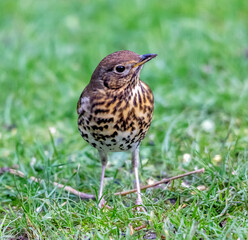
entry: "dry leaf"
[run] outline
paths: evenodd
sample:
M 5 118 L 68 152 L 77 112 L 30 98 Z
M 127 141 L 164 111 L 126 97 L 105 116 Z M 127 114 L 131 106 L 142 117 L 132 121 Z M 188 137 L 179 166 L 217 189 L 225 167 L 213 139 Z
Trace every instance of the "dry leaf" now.
M 199 185 L 198 187 L 197 185 L 197 189 L 200 191 L 203 191 L 207 189 L 207 187 L 203 185 Z
M 130 224 L 128 224 L 130 231 L 130 235 L 131 237 L 134 233 L 134 230 L 132 225 Z

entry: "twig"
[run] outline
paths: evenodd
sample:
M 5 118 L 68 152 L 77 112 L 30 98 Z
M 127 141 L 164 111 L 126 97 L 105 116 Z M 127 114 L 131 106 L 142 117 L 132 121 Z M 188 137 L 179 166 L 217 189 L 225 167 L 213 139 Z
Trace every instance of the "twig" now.
M 156 182 L 153 184 L 146 185 L 141 187 L 141 190 L 144 190 L 145 189 L 154 187 L 160 184 L 169 182 L 173 180 L 187 176 L 198 173 L 204 173 L 205 169 L 203 168 L 201 169 L 200 169 L 190 172 L 173 177 L 165 179 L 163 179 L 160 181 Z M 133 193 L 137 191 L 137 189 L 132 189 L 132 190 L 120 192 L 115 193 L 114 195 L 121 195 L 123 196 L 128 194 Z
M 134 228 L 136 232 L 137 231 L 138 231 L 147 227 L 147 225 L 146 224 L 142 224 L 141 226 Z
M 76 190 L 69 186 L 66 186 L 62 184 L 56 183 L 58 182 L 53 182 L 53 185 L 58 188 L 63 189 L 77 196 L 78 196 L 83 199 L 95 199 L 95 196 L 93 195 L 84 193 Z M 5 172 L 9 172 L 11 174 L 18 176 L 22 178 L 25 178 L 25 174 L 22 172 L 21 171 L 6 167 L 4 168 L 0 168 L 0 174 L 4 173 Z M 36 178 L 32 176 L 31 175 L 30 179 L 35 182 L 39 183 L 44 180 Z
M 163 180 L 153 183 L 155 184 L 146 185 L 141 187 L 141 190 L 154 187 L 160 184 L 169 182 L 173 180 L 187 176 L 198 173 L 204 173 L 205 169 L 204 168 L 190 172 L 166 179 L 161 179 Z M 58 188 L 63 189 L 83 199 L 95 199 L 95 196 L 90 194 L 88 194 L 78 191 L 71 187 L 70 186 L 66 186 L 62 184 L 55 182 L 53 182 L 53 185 Z M 4 167 L 5 168 L 0 168 L 0 174 L 3 174 L 4 172 L 8 172 L 11 174 L 18 176 L 22 178 L 25 178 L 25 174 L 22 172 L 18 170 L 16 170 L 12 168 Z M 121 195 L 123 196 L 128 194 L 133 193 L 137 191 L 136 189 L 132 189 L 132 190 L 122 192 L 118 192 L 113 195 Z M 44 180 L 36 178 L 32 176 L 31 175 L 30 179 L 35 182 L 39 183 Z

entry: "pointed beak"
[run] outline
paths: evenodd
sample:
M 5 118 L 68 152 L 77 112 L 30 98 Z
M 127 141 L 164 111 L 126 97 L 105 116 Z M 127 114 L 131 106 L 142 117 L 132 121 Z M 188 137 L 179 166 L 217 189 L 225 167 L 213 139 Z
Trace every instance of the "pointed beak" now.
M 140 55 L 140 61 L 133 66 L 133 68 L 135 68 L 139 66 L 144 64 L 145 63 L 149 61 L 157 56 L 157 54 L 143 54 L 145 55 Z

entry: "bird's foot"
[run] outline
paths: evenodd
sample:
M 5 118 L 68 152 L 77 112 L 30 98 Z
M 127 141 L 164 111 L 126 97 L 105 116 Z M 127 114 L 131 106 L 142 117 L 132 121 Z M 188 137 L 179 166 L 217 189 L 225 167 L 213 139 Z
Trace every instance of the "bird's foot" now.
M 137 207 L 136 205 L 135 209 L 137 212 L 141 212 L 146 213 L 146 209 L 144 208 L 142 199 L 138 199 L 137 198 L 136 203 Z
M 105 202 L 104 198 L 101 198 L 101 199 L 98 205 L 99 208 L 103 208 L 106 207 L 108 209 L 114 209 L 112 207 L 108 206 L 106 200 Z

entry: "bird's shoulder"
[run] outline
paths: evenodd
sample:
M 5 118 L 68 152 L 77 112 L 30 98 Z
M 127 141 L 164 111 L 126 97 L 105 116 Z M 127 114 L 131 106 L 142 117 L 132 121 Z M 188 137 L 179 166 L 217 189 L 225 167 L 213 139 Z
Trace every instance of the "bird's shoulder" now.
M 89 85 L 87 85 L 81 94 L 77 103 L 77 112 L 79 115 L 82 111 L 84 109 L 89 108 L 87 107 L 94 103 L 93 102 L 98 100 L 99 99 L 104 98 L 102 97 L 106 94 L 103 93 L 105 92 L 100 89 L 94 88 L 93 89 L 90 83 Z

